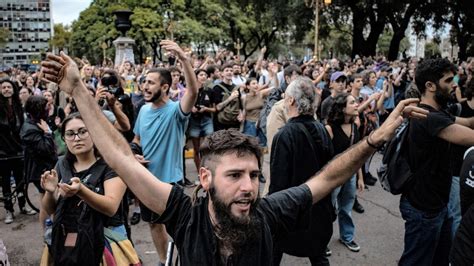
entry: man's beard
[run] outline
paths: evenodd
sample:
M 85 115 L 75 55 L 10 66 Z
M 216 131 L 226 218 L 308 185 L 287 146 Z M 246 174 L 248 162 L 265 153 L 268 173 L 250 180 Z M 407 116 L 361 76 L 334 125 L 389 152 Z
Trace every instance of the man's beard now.
M 162 90 L 160 89 L 159 88 L 158 92 L 152 94 L 154 95 L 150 98 L 152 99 L 146 100 L 144 101 L 148 102 L 154 102 L 160 99 L 161 99 L 162 95 Z
M 230 245 L 232 249 L 232 253 L 235 254 L 239 253 L 244 246 L 249 244 L 256 240 L 261 228 L 261 223 L 256 214 L 256 208 L 260 199 L 259 195 L 256 201 L 251 204 L 248 216 L 237 217 L 231 213 L 231 204 L 227 205 L 218 197 L 215 187 L 211 186 L 209 190 L 209 196 L 212 201 L 215 216 L 217 220 L 216 233 L 221 243 L 225 243 Z
M 439 88 L 439 85 L 438 88 L 435 93 L 435 100 L 438 105 L 443 109 L 447 108 L 448 104 L 448 103 L 451 99 L 451 95 L 448 93 L 446 93 Z

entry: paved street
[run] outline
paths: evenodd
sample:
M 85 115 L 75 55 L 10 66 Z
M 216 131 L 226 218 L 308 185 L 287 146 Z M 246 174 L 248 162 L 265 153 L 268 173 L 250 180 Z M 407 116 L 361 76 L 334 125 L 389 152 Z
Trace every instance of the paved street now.
M 334 224 L 334 235 L 329 246 L 332 251 L 330 262 L 334 265 L 395 265 L 402 251 L 403 243 L 403 223 L 398 208 L 398 198 L 382 190 L 378 182 L 375 187 L 372 187 L 359 196 L 360 201 L 367 211 L 363 214 L 353 214 L 356 226 L 356 241 L 361 247 L 361 251 L 357 253 L 351 252 L 338 242 L 338 230 L 337 223 Z M 42 243 L 42 237 L 39 233 L 39 226 L 36 220 L 38 216 L 29 216 L 19 215 L 13 224 L 7 225 L 3 223 L 5 213 L 2 207 L 0 213 L 0 238 L 4 241 L 12 265 L 39 265 Z M 154 249 L 147 225 L 141 221 L 138 225 L 132 227 L 132 235 L 138 251 L 145 265 L 156 265 L 157 255 Z M 285 256 L 282 265 L 310 265 L 309 260 L 289 256 Z M 197 176 L 192 159 L 186 161 L 188 175 L 191 179 Z M 372 165 L 377 165 L 381 156 L 376 156 Z M 372 167 L 373 174 L 376 168 Z

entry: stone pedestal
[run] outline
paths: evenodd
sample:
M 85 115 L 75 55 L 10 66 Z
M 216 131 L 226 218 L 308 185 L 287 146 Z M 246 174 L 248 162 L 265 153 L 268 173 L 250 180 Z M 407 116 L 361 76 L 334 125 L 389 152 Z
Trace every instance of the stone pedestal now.
M 133 46 L 136 42 L 132 39 L 127 37 L 120 37 L 113 41 L 113 43 L 115 47 L 115 66 L 119 66 L 125 61 L 129 61 L 133 63 L 134 65 L 134 59 Z

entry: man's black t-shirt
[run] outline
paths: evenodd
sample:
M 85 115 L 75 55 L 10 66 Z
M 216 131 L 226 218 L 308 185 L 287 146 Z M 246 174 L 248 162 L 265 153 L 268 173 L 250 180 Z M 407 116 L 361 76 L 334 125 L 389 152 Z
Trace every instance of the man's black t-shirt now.
M 167 231 L 176 243 L 182 265 L 220 265 L 221 259 L 218 240 L 215 235 L 208 211 L 208 198 L 200 197 L 193 206 L 190 197 L 184 194 L 183 189 L 177 186 L 173 186 L 164 211 L 159 219 L 159 223 L 165 223 Z M 256 209 L 256 215 L 260 223 L 261 228 L 260 233 L 255 240 L 244 246 L 240 254 L 229 257 L 227 261 L 232 265 L 272 265 L 273 238 L 279 235 L 290 231 L 294 228 L 305 225 L 300 224 L 305 213 L 312 206 L 312 195 L 308 186 L 305 184 L 272 194 L 261 199 Z
M 467 148 L 466 146 L 462 146 L 453 144 L 452 151 L 451 159 L 452 161 L 452 175 L 454 176 L 458 176 L 460 175 L 461 167 L 463 161 L 464 153 L 466 152 Z M 474 117 L 474 109 L 473 109 L 468 105 L 466 101 L 460 104 L 460 106 L 461 110 L 458 116 L 458 117 L 467 118 Z
M 211 107 L 211 105 L 215 102 L 214 99 L 214 92 L 211 88 L 203 87 L 199 89 L 198 96 L 195 105 L 195 107 L 199 109 L 203 107 Z M 192 113 L 191 116 L 192 119 L 200 119 L 204 117 L 211 117 L 211 113 L 210 112 L 206 112 L 202 113 L 198 112 L 196 113 Z
M 465 156 L 460 172 L 460 193 L 461 211 L 462 216 L 466 211 L 474 202 L 474 147 L 467 150 Z
M 427 119 L 411 119 L 410 125 L 408 142 L 409 148 L 409 159 L 411 170 L 414 174 L 413 179 L 413 184 L 404 194 L 412 205 L 416 208 L 425 211 L 438 211 L 447 205 L 451 184 L 450 151 L 450 143 L 438 137 L 440 131 L 454 123 L 454 117 L 444 111 L 439 111 L 427 105 L 420 104 L 421 107 L 429 111 Z

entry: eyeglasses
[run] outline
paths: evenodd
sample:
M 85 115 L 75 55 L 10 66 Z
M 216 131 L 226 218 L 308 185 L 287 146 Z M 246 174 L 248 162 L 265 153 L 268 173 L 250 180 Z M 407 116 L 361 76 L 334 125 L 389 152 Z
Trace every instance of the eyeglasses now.
M 88 137 L 89 135 L 88 130 L 85 128 L 81 128 L 76 132 L 75 132 L 71 130 L 66 131 L 64 135 L 64 138 L 69 141 L 70 141 L 74 140 L 77 135 L 79 138 L 80 139 L 84 139 Z

